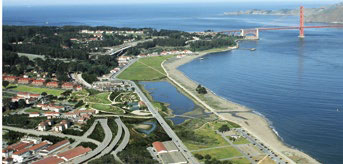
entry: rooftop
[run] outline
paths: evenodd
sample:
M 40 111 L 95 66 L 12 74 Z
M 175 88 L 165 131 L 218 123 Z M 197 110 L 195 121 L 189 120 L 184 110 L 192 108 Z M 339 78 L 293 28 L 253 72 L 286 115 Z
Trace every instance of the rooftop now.
M 91 151 L 93 149 L 87 148 L 82 147 L 84 146 L 79 146 L 75 148 L 61 153 L 57 154 L 57 156 L 62 157 L 63 157 L 69 160 L 70 159 L 72 159 L 76 157 Z
M 58 164 L 64 162 L 64 160 L 60 158 L 54 156 L 50 156 L 50 157 L 45 158 L 41 160 L 31 163 L 33 164 Z
M 49 145 L 49 143 L 45 141 L 42 142 L 33 146 L 28 149 L 31 150 L 31 151 L 39 149 L 47 145 Z
M 61 141 L 57 143 L 52 145 L 45 149 L 45 150 L 50 151 L 60 147 L 61 146 L 67 143 L 69 143 L 69 140 L 65 140 Z
M 152 144 L 154 148 L 155 148 L 158 153 L 162 151 L 167 151 L 167 150 L 163 143 L 158 141 L 157 141 L 153 143 Z

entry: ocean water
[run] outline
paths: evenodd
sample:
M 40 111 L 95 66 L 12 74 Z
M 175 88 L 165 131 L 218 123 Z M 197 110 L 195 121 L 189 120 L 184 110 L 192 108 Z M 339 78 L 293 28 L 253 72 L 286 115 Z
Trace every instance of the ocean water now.
M 269 31 L 260 32 L 260 41 L 248 41 L 239 43 L 241 47 L 256 48 L 256 51 L 239 50 L 217 53 L 206 56 L 204 61 L 196 60 L 180 67 L 181 71 L 191 78 L 212 90 L 217 94 L 232 101 L 245 105 L 262 114 L 271 121 L 272 125 L 285 143 L 305 152 L 324 163 L 335 164 L 343 164 L 343 45 L 343 29 L 305 29 L 305 39 L 299 40 L 297 30 Z M 298 18 L 290 16 L 225 16 L 222 12 L 256 8 L 266 9 L 297 8 L 301 3 L 294 4 L 282 3 L 275 4 L 241 3 L 226 3 L 216 4 L 207 4 L 139 5 L 76 6 L 34 7 L 3 7 L 3 25 L 51 25 L 55 26 L 72 25 L 103 25 L 123 27 L 146 27 L 182 30 L 187 31 L 203 31 L 209 29 L 217 31 L 233 29 L 276 26 L 294 26 L 298 24 Z M 307 7 L 319 7 L 323 4 L 301 4 Z

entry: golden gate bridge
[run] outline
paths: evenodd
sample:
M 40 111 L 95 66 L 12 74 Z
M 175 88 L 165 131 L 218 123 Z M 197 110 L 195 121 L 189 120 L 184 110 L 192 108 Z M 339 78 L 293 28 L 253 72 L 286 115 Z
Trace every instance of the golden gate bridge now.
M 299 31 L 299 38 L 304 38 L 304 29 L 307 28 L 343 28 L 343 25 L 335 25 L 317 26 L 304 26 L 304 8 L 302 5 L 300 8 L 300 25 L 298 26 L 277 27 L 266 28 L 260 27 L 262 28 L 245 29 L 235 30 L 223 31 L 219 33 L 223 33 L 231 35 L 241 36 L 245 38 L 246 39 L 258 40 L 259 38 L 259 33 L 260 31 L 275 30 L 283 30 L 298 29 Z

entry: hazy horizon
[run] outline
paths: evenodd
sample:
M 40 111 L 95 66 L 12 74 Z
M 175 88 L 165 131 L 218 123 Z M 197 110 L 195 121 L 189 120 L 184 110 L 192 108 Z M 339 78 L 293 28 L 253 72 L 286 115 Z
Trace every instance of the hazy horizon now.
M 212 1 L 206 0 L 166 0 L 162 2 L 159 0 L 127 0 L 124 2 L 101 0 L 93 1 L 95 0 L 72 0 L 74 1 L 66 0 L 53 1 L 39 0 L 4 0 L 2 4 L 4 7 L 9 6 L 29 6 L 27 7 L 36 6 L 46 6 L 61 5 L 65 6 L 80 5 L 108 5 L 131 4 L 176 4 L 199 3 L 205 3 L 203 4 L 210 3 L 242 3 L 246 2 L 253 3 L 269 3 L 269 5 L 275 3 L 288 3 L 286 4 L 292 3 L 303 4 L 301 3 L 307 4 L 311 3 L 312 4 L 321 4 L 323 5 L 328 4 L 326 5 L 342 2 L 342 0 L 328 0 L 324 1 L 318 0 L 304 0 L 300 2 L 297 0 L 290 0 L 286 1 L 282 0 L 239 0 L 241 1 L 233 0 L 216 0 Z

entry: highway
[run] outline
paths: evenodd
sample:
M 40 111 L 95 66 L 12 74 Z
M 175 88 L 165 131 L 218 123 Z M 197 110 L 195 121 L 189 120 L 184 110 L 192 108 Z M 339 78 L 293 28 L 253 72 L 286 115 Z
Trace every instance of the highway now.
M 96 120 L 99 121 L 105 133 L 105 136 L 102 142 L 97 148 L 83 156 L 77 158 L 72 162 L 75 163 L 82 163 L 90 159 L 103 151 L 110 143 L 112 139 L 112 134 L 111 130 L 108 125 L 107 123 L 107 119 L 100 119 Z
M 82 138 L 86 138 L 92 133 L 95 128 L 95 127 L 98 122 L 99 121 L 94 121 L 94 122 L 90 128 L 83 134 Z M 80 144 L 82 141 L 81 140 L 77 140 L 70 146 L 73 148 Z
M 116 119 L 116 121 L 120 127 L 121 126 L 124 130 L 125 134 L 124 133 L 124 137 L 122 141 L 118 147 L 111 153 L 117 161 L 122 162 L 120 163 L 124 163 L 117 157 L 117 153 L 121 152 L 127 145 L 129 141 L 130 137 L 130 133 L 128 129 L 125 125 L 120 119 L 119 117 L 118 122 Z
M 117 133 L 115 137 L 112 141 L 111 144 L 102 151 L 101 154 L 100 154 L 93 159 L 95 159 L 99 158 L 111 152 L 119 141 L 122 135 L 123 130 L 122 126 L 120 122 L 120 118 L 116 118 L 118 119 L 115 119 L 115 121 L 118 127 L 118 129 Z M 109 125 L 112 126 L 114 125 Z
M 76 141 L 87 142 L 91 142 L 97 145 L 101 145 L 99 144 L 101 143 L 93 139 L 80 137 L 81 136 L 68 135 L 61 133 L 48 132 L 44 131 L 39 131 L 31 129 L 25 129 L 14 127 L 7 126 L 3 126 L 3 129 L 6 129 L 23 133 L 27 134 L 31 134 L 40 136 L 41 135 L 45 136 L 50 135 L 59 137 L 64 138 L 70 138 L 75 140 Z
M 131 85 L 135 87 L 135 91 L 146 104 L 149 110 L 152 114 L 157 120 L 165 131 L 175 144 L 178 148 L 180 151 L 189 162 L 193 164 L 198 163 L 196 159 L 194 158 L 192 154 L 186 147 L 175 133 L 165 121 L 161 115 L 159 114 L 157 109 L 155 109 L 155 108 L 144 94 L 140 89 L 135 83 L 131 81 L 126 81 L 132 84 Z

